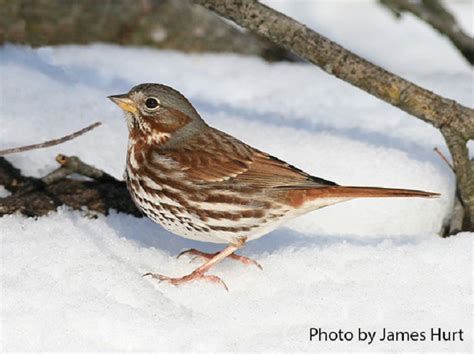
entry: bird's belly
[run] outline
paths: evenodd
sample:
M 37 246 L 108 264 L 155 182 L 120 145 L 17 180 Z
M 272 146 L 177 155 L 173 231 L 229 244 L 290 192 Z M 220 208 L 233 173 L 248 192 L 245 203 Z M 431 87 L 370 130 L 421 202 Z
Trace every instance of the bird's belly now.
M 132 197 L 135 203 L 144 214 L 167 230 L 177 235 L 190 239 L 206 242 L 210 242 L 225 243 L 225 241 L 219 241 L 195 215 L 191 214 L 181 205 L 170 204 L 170 200 L 157 196 L 153 196 L 132 192 Z
M 154 193 L 144 185 L 144 181 L 134 181 L 126 176 L 127 185 L 135 203 L 144 214 L 167 230 L 182 237 L 205 242 L 220 243 L 228 243 L 237 242 L 241 239 L 251 240 L 256 239 L 277 228 L 286 218 L 288 210 L 282 206 L 268 209 L 246 207 L 234 204 L 219 204 L 192 202 L 184 193 L 178 198 L 173 198 L 169 194 L 165 196 L 166 186 L 155 185 Z
M 186 209 L 180 211 L 167 209 L 167 201 L 160 205 L 160 199 L 156 198 L 153 203 L 162 207 L 157 210 L 156 208 L 150 208 L 150 204 L 146 201 L 138 201 L 136 202 L 140 209 L 151 219 L 167 230 L 182 237 L 203 242 L 220 243 L 235 243 L 244 238 L 249 241 L 260 237 L 272 231 L 280 225 L 287 218 L 277 217 L 271 220 L 265 219 L 258 219 L 236 220 L 207 218 L 205 222 L 196 214 L 187 212 Z

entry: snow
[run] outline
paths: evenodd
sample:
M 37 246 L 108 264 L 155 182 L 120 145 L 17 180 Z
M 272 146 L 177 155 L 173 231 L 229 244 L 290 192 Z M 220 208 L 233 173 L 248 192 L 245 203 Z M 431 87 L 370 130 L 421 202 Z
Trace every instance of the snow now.
M 11 193 L 8 190 L 3 187 L 5 186 L 0 185 L 0 198 L 8 197 Z
M 347 350 L 404 351 L 472 351 L 472 296 L 473 232 L 442 240 L 436 235 L 451 209 L 454 184 L 452 173 L 432 150 L 437 145 L 449 156 L 439 131 L 305 63 L 283 63 L 269 64 L 259 59 L 230 55 L 192 55 L 141 48 L 126 48 L 98 44 L 34 49 L 22 46 L 0 47 L 0 149 L 37 142 L 61 136 L 99 120 L 105 125 L 75 140 L 53 148 L 14 155 L 7 158 L 28 175 L 41 176 L 56 168 L 55 154 L 78 155 L 84 160 L 121 179 L 127 136 L 121 113 L 105 96 L 122 93 L 140 82 L 160 82 L 177 88 L 191 100 L 205 119 L 211 124 L 320 177 L 349 185 L 366 185 L 422 189 L 443 193 L 440 199 L 358 200 L 329 207 L 293 220 L 284 227 L 250 244 L 240 252 L 259 261 L 264 271 L 227 260 L 210 272 L 223 278 L 231 291 L 227 292 L 215 284 L 195 283 L 179 287 L 158 283 L 140 275 L 152 271 L 174 276 L 188 274 L 198 264 L 174 258 L 181 250 L 194 247 L 204 251 L 218 251 L 220 246 L 187 240 L 168 233 L 148 219 L 119 214 L 91 219 L 84 214 L 63 208 L 37 220 L 16 215 L 0 218 L 1 258 L 1 351 L 112 351 L 203 350 L 232 351 L 252 350 L 295 351 Z M 473 101 L 473 71 L 448 42 L 417 19 L 405 15 L 398 23 L 389 13 L 370 3 L 266 1 L 369 59 L 425 87 L 470 106 Z M 445 342 L 344 342 L 309 341 L 309 327 L 319 327 L 327 331 L 390 330 L 428 331 L 433 327 L 465 332 L 465 341 Z M 472 3 L 450 4 L 463 23 L 472 23 Z M 8 194 L 0 186 L 0 197 Z

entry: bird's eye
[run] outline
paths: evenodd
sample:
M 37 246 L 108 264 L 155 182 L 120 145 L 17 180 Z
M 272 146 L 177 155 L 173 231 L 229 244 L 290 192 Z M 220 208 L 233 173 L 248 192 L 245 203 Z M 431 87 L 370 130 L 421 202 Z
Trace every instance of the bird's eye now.
M 149 109 L 154 109 L 158 107 L 159 103 L 158 99 L 157 99 L 153 97 L 148 97 L 145 102 L 145 106 Z

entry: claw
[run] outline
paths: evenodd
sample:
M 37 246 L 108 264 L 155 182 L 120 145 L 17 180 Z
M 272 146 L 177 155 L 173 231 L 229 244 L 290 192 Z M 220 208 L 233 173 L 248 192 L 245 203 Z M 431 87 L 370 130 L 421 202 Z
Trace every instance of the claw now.
M 179 278 L 174 278 L 152 273 L 146 273 L 142 276 L 150 276 L 159 281 L 166 281 L 174 285 L 178 285 L 196 280 L 201 279 L 220 284 L 228 291 L 227 285 L 218 277 L 214 275 L 207 275 L 205 274 L 211 267 L 220 262 L 227 257 L 230 257 L 240 261 L 245 264 L 253 264 L 262 269 L 262 268 L 257 262 L 246 257 L 236 255 L 233 253 L 245 244 L 245 238 L 234 244 L 230 244 L 220 252 L 212 254 L 201 252 L 194 249 L 185 250 L 178 254 L 177 258 L 185 254 L 190 254 L 196 257 L 207 258 L 207 262 L 189 274 Z
M 193 251 L 197 251 L 194 249 L 187 249 L 189 250 L 185 250 L 179 253 L 176 257 L 176 259 L 178 259 L 183 255 L 187 253 L 189 253 Z
M 228 288 L 222 279 L 217 276 L 213 275 L 207 275 L 200 272 L 195 271 L 187 275 L 179 278 L 174 278 L 154 273 L 145 273 L 141 277 L 150 276 L 154 279 L 158 280 L 160 282 L 165 281 L 177 286 L 178 285 L 196 280 L 201 279 L 220 284 L 224 287 L 227 292 Z
M 232 254 L 228 257 L 230 258 L 239 261 L 244 264 L 247 265 L 253 265 L 257 266 L 260 270 L 263 270 L 263 267 L 256 261 L 252 259 L 247 257 L 234 254 Z
M 223 280 L 219 277 L 214 275 L 204 275 L 203 274 L 202 279 L 208 280 L 208 281 L 220 284 L 224 287 L 227 292 L 229 291 L 227 286 Z

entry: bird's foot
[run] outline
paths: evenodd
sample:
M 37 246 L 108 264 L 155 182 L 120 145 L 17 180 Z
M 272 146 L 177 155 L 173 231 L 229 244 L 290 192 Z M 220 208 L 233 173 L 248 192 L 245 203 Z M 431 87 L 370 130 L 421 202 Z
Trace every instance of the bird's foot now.
M 197 258 L 201 258 L 207 261 L 212 259 L 220 252 L 212 253 L 207 253 L 199 251 L 195 249 L 188 249 L 178 254 L 177 258 L 181 257 L 181 256 L 186 254 L 188 255 L 195 256 L 191 259 L 193 260 Z M 258 267 L 259 269 L 263 270 L 263 267 L 256 261 L 250 258 L 232 253 L 228 256 L 227 257 L 238 261 L 246 265 L 254 265 Z
M 161 282 L 162 281 L 168 282 L 174 285 L 179 285 L 197 280 L 204 280 L 220 284 L 228 291 L 228 288 L 222 279 L 217 276 L 213 275 L 207 275 L 201 270 L 197 269 L 191 273 L 182 277 L 174 278 L 154 273 L 149 273 L 143 274 L 143 277 L 150 276 L 155 279 Z

